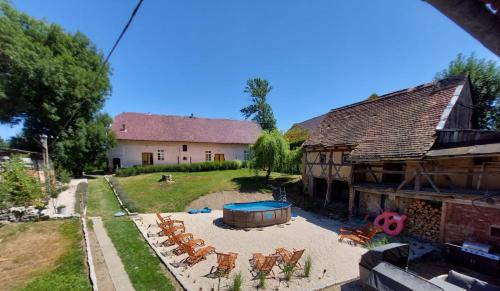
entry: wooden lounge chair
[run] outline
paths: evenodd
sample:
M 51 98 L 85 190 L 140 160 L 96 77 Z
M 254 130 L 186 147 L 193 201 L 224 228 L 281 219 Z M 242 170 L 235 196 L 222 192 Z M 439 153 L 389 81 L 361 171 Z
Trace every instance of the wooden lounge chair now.
M 183 262 L 187 264 L 189 266 L 191 266 L 201 261 L 206 259 L 207 256 L 215 252 L 215 248 L 211 246 L 207 246 L 199 248 L 200 249 L 195 249 L 195 247 L 190 246 L 187 244 L 182 244 L 182 247 L 184 250 L 188 255 L 188 256 Z
M 303 254 L 305 250 L 304 249 L 300 250 L 292 249 L 294 250 L 290 251 L 284 248 L 279 248 L 277 249 L 276 250 L 276 254 L 279 255 L 280 259 L 280 263 L 282 263 L 282 265 L 290 265 L 295 269 L 296 267 L 301 268 L 299 261 Z
M 157 232 L 152 233 L 148 233 L 148 237 L 153 237 L 158 236 L 156 237 L 161 237 L 165 236 L 170 237 L 173 235 L 174 235 L 185 232 L 185 228 L 183 225 L 173 226 L 169 226 L 164 224 L 160 224 L 159 227 L 161 229 Z
M 171 220 L 169 216 L 167 217 L 162 217 L 160 213 L 156 213 L 156 215 L 157 221 L 156 219 L 157 226 L 160 230 L 157 232 L 150 232 L 148 233 L 148 237 L 155 236 L 163 236 L 164 234 L 162 230 L 161 230 L 161 226 L 165 226 L 166 228 L 170 228 L 175 226 L 181 228 L 185 230 L 184 222 L 180 220 Z M 148 226 L 148 230 L 153 225 L 152 224 Z
M 252 259 L 250 259 L 250 263 L 252 267 L 252 271 L 256 273 L 253 278 L 253 279 L 257 279 L 259 275 L 260 274 L 264 274 L 265 276 L 272 275 L 272 277 L 276 277 L 272 269 L 275 266 L 279 256 L 275 255 L 264 256 L 263 254 L 259 253 L 254 253 Z
M 179 247 L 173 250 L 174 254 L 179 255 L 183 253 L 185 253 L 181 250 L 177 250 L 179 249 L 181 244 L 187 244 L 191 246 L 202 246 L 204 245 L 204 241 L 200 239 L 194 239 L 193 234 L 189 233 L 169 233 L 167 234 L 168 238 L 159 244 L 159 246 L 169 247 L 174 245 L 178 245 Z
M 378 227 L 374 227 L 371 223 L 369 223 L 361 229 L 356 229 L 344 227 L 340 229 L 339 241 L 343 241 L 343 239 L 348 239 L 356 244 L 360 244 L 364 245 L 368 243 L 376 234 L 382 231 L 382 228 Z
M 222 253 L 217 253 L 216 251 L 217 257 L 217 264 L 218 264 L 217 268 L 215 272 L 219 277 L 225 277 L 227 278 L 231 270 L 235 268 L 235 262 L 237 258 L 238 254 L 236 253 L 230 252 L 226 254 Z

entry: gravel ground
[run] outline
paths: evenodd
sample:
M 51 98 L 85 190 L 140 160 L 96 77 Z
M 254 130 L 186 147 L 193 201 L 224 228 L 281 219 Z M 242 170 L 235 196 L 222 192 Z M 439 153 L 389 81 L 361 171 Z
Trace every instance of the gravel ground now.
M 266 289 L 273 289 L 277 287 L 281 290 L 317 290 L 357 278 L 359 276 L 358 263 L 361 255 L 367 251 L 363 248 L 339 242 L 337 233 L 341 222 L 321 217 L 294 207 L 293 213 L 300 217 L 284 225 L 273 226 L 246 231 L 227 228 L 221 222 L 222 211 L 216 210 L 209 214 L 200 214 L 192 215 L 185 213 L 171 213 L 173 219 L 179 219 L 185 222 L 186 230 L 194 235 L 194 237 L 203 239 L 206 245 L 214 246 L 218 252 L 235 252 L 239 254 L 236 264 L 236 268 L 231 273 L 241 272 L 243 280 L 243 290 L 254 290 L 258 280 L 252 280 L 249 261 L 253 253 L 272 254 L 277 247 L 305 249 L 305 253 L 301 262 L 309 255 L 312 259 L 312 269 L 310 278 L 302 278 L 299 270 L 289 283 L 274 279 L 268 279 L 266 283 Z M 160 253 L 174 248 L 153 248 L 185 288 L 189 290 L 218 290 L 218 280 L 207 277 L 212 267 L 216 265 L 216 255 L 210 255 L 207 259 L 189 268 L 175 267 L 171 264 L 179 262 L 187 255 L 176 256 L 170 255 L 165 256 Z M 145 237 L 147 237 L 147 227 L 155 222 L 154 214 L 141 214 L 134 220 Z M 224 289 L 230 284 L 231 280 L 221 279 L 220 288 Z M 150 244 L 156 243 L 160 238 L 153 237 L 147 239 Z M 277 266 L 274 270 L 278 277 L 284 277 Z
M 50 217 L 59 217 L 72 216 L 75 211 L 75 204 L 76 200 L 75 195 L 76 189 L 78 184 L 83 182 L 87 184 L 87 179 L 72 179 L 69 184 L 69 188 L 64 191 L 60 193 L 56 199 L 50 198 L 49 202 L 45 211 Z M 61 214 L 57 214 L 57 207 L 62 205 L 66 206 Z

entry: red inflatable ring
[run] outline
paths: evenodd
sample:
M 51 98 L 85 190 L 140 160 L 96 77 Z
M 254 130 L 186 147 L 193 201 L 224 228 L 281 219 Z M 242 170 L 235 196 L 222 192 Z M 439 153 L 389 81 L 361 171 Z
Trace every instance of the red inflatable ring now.
M 407 217 L 406 215 L 400 215 L 399 213 L 386 211 L 376 217 L 374 221 L 374 225 L 383 229 L 384 233 L 393 236 L 400 234 L 404 228 L 404 223 Z

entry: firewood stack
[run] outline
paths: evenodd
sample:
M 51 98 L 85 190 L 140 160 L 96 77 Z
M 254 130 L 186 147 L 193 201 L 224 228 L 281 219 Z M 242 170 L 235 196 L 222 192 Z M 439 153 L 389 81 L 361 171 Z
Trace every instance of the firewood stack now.
M 440 236 L 440 229 L 441 209 L 432 206 L 424 201 L 420 200 L 416 200 L 406 208 L 406 212 L 407 216 L 406 227 L 407 231 L 411 234 L 426 240 L 433 241 L 438 241 Z

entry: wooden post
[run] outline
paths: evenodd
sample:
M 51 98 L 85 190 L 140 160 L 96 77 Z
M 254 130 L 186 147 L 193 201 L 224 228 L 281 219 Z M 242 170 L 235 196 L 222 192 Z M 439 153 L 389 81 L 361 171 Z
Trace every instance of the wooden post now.
M 421 170 L 419 166 L 418 166 L 415 173 L 415 177 L 414 190 L 416 191 L 420 191 L 421 187 Z
M 440 240 L 441 242 L 445 242 L 445 229 L 447 205 L 447 202 L 442 202 L 441 212 L 440 229 Z
M 332 179 L 332 175 L 333 157 L 333 151 L 330 150 L 328 162 L 328 167 L 327 186 L 327 192 L 325 196 L 324 208 L 325 207 L 329 204 L 330 199 Z

